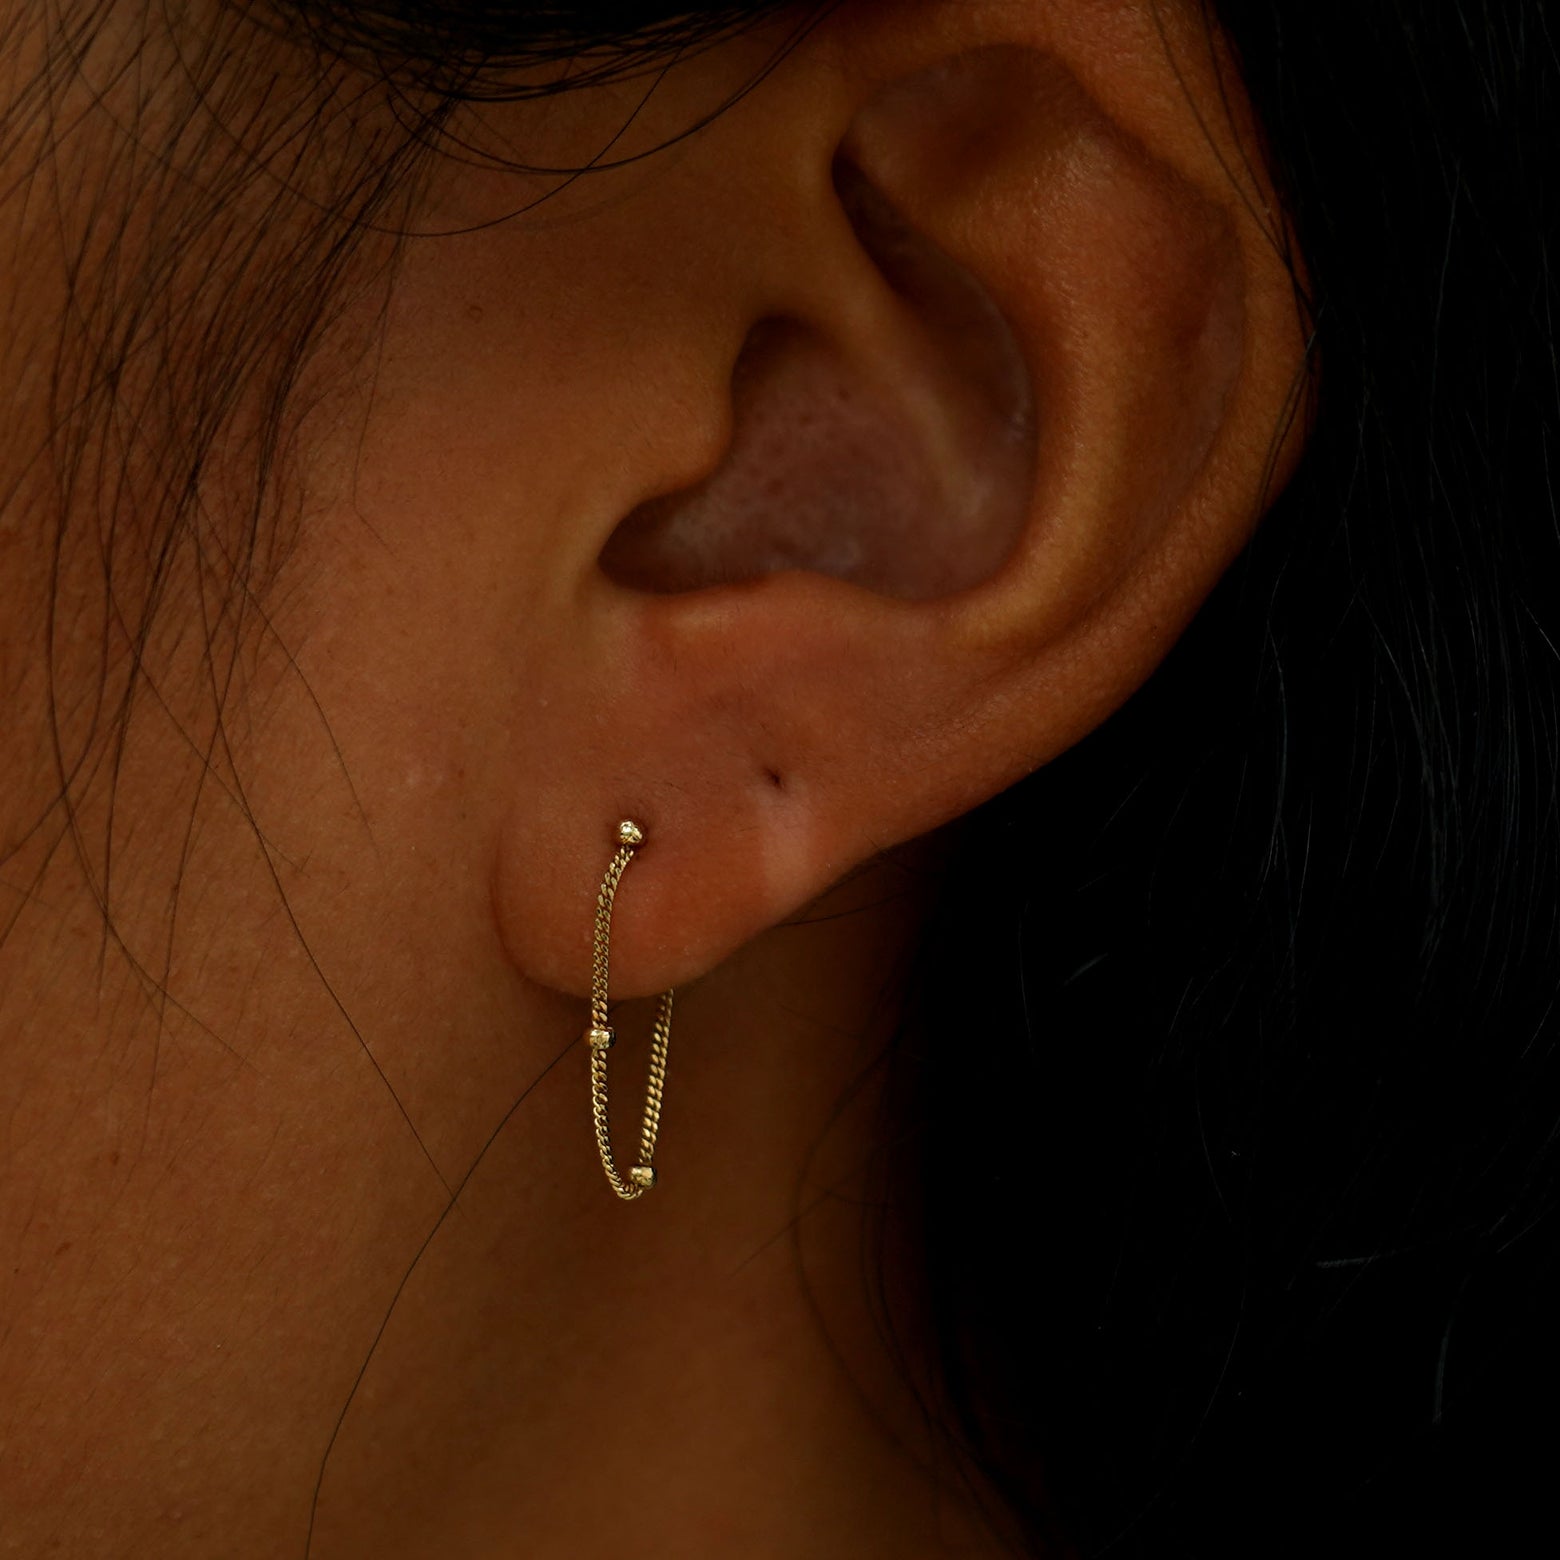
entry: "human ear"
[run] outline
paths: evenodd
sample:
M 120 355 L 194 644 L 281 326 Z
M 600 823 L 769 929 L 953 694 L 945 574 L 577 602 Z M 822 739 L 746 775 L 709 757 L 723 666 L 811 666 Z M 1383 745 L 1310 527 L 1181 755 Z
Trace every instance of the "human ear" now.
M 614 992 L 650 992 L 694 978 L 871 855 L 963 813 L 1080 739 L 1148 676 L 1238 550 L 1299 455 L 1292 411 L 1306 351 L 1276 205 L 1235 70 L 1193 5 L 1059 0 L 1047 5 L 956 3 L 833 11 L 745 100 L 687 145 L 643 216 L 658 263 L 632 275 L 644 332 L 666 348 L 636 357 L 635 427 L 611 473 L 612 504 L 596 503 L 547 543 L 554 649 L 537 656 L 537 687 L 496 852 L 494 894 L 503 940 L 520 970 L 576 993 L 588 979 L 591 902 L 620 817 L 637 818 L 649 834 L 615 924 Z

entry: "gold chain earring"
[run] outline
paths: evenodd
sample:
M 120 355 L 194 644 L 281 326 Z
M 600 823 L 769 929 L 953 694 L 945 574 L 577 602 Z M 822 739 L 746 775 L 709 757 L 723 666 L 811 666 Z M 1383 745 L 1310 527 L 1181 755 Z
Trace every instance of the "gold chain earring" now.
M 591 1052 L 592 1111 L 597 1144 L 606 1176 L 619 1198 L 635 1201 L 657 1183 L 652 1162 L 659 1125 L 674 993 L 670 989 L 661 995 L 653 1032 L 647 1093 L 637 1161 L 625 1179 L 620 1175 L 614 1159 L 608 1122 L 607 1054 L 616 1037 L 608 1022 L 609 961 L 612 910 L 618 885 L 637 848 L 645 842 L 644 828 L 629 819 L 618 823 L 616 834 L 619 848 L 609 864 L 598 894 L 594 930 L 590 1025 L 586 1033 Z

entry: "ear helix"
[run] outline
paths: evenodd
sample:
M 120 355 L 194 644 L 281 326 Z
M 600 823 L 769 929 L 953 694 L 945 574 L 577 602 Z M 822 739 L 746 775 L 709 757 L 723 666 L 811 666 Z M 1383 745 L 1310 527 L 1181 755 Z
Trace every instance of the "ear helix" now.
M 605 1174 L 614 1191 L 622 1200 L 634 1201 L 657 1184 L 653 1161 L 659 1125 L 674 993 L 670 989 L 661 995 L 654 1025 L 647 1090 L 638 1156 L 625 1181 L 615 1163 L 608 1121 L 607 1054 L 616 1038 L 608 1022 L 609 966 L 612 911 L 619 883 L 636 850 L 645 842 L 644 828 L 630 819 L 617 825 L 616 836 L 619 847 L 608 867 L 598 893 L 594 927 L 590 1024 L 586 1034 L 591 1053 L 592 1110 L 597 1144 Z

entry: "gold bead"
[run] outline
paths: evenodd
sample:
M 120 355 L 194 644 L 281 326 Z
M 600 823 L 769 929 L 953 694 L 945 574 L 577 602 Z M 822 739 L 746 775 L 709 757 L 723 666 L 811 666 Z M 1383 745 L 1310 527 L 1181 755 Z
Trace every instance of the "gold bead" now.
M 645 837 L 644 832 L 640 825 L 631 820 L 622 820 L 617 827 L 617 839 L 620 844 L 637 847 L 643 843 Z
M 636 1165 L 629 1171 L 629 1180 L 646 1191 L 656 1186 L 656 1173 L 653 1167 L 646 1165 Z
M 591 1026 L 587 1031 L 586 1038 L 593 1049 L 605 1050 L 611 1048 L 615 1041 L 615 1033 L 612 1028 Z

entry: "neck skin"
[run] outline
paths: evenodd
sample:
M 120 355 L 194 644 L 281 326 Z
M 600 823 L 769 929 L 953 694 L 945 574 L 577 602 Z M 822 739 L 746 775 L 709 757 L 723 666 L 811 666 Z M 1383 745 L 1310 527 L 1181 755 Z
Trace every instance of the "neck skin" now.
M 270 1556 L 306 1553 L 316 1556 L 580 1557 L 616 1552 L 895 1557 L 987 1552 L 958 1477 L 940 1459 L 872 1321 L 863 1269 L 864 1203 L 882 1196 L 879 1055 L 898 1017 L 895 996 L 923 906 L 926 868 L 906 857 L 859 875 L 798 924 L 778 928 L 678 999 L 655 1193 L 630 1206 L 610 1194 L 591 1141 L 582 1003 L 536 989 L 493 957 L 480 886 L 452 871 L 441 901 L 423 900 L 393 786 L 365 776 L 360 820 L 334 805 L 330 775 L 271 720 L 242 764 L 256 818 L 271 820 L 291 916 L 221 786 L 191 804 L 190 767 L 147 720 L 121 764 L 115 947 L 68 844 L 39 831 L 7 863 L 7 911 L 19 914 L 0 952 L 0 1072 L 9 1082 L 0 1174 L 4 1269 L 0 1358 L 6 1539 L 20 1553 Z M 617 1142 L 628 1152 L 642 1103 L 648 1003 L 622 1008 L 612 1073 Z M 306 821 L 266 811 L 283 794 L 315 800 Z M 170 862 L 184 873 L 176 918 L 165 893 Z M 100 796 L 81 809 L 86 838 L 104 821 Z

